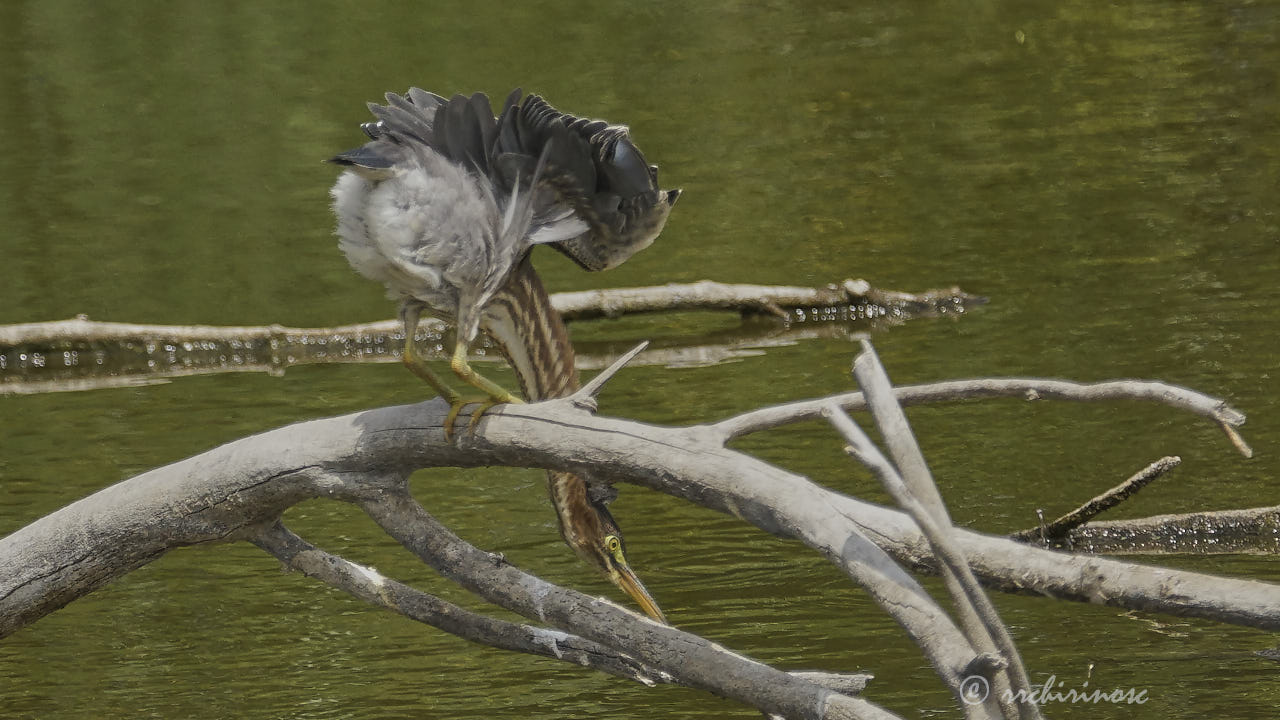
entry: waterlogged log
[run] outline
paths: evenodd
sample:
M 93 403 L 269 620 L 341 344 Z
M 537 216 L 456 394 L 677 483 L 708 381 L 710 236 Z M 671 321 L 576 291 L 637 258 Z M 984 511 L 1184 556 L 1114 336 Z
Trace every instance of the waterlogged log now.
M 152 325 L 94 321 L 82 316 L 68 320 L 0 326 L 0 394 L 23 394 L 149 384 L 184 376 L 232 372 L 263 372 L 277 376 L 296 364 L 398 362 L 404 338 L 401 324 L 396 320 L 323 328 L 295 328 L 278 325 L 229 327 Z M 735 285 L 705 281 L 688 284 L 553 294 L 552 303 L 565 319 L 577 321 L 639 313 L 715 310 L 781 317 L 782 321 L 763 333 L 750 329 L 716 344 L 654 350 L 639 358 L 639 364 L 704 364 L 725 358 L 758 353 L 760 345 L 775 342 L 780 331 L 788 342 L 822 333 L 821 328 L 865 320 L 893 322 L 941 314 L 959 314 L 985 300 L 954 287 L 915 293 L 878 289 L 861 280 L 849 280 L 822 288 Z M 418 346 L 429 357 L 445 357 L 445 324 L 428 318 L 419 326 Z M 475 349 L 478 359 L 500 356 L 493 346 L 481 342 Z M 583 354 L 584 368 L 594 366 L 589 352 Z

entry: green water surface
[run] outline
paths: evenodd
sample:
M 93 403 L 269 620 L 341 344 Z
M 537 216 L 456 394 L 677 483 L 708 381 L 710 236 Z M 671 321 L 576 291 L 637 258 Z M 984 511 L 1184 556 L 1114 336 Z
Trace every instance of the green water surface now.
M 615 271 L 588 275 L 553 253 L 536 256 L 549 289 L 564 290 L 705 280 L 816 286 L 854 276 L 905 291 L 954 284 L 992 299 L 976 312 L 877 329 L 872 339 L 896 383 L 991 375 L 1162 379 L 1226 398 L 1251 418 L 1243 429 L 1258 457 L 1243 461 L 1209 422 L 1132 402 L 1083 406 L 1005 401 L 911 410 L 910 417 L 957 522 L 992 533 L 1013 531 L 1070 508 L 1163 455 L 1181 455 L 1181 468 L 1117 511 L 1119 517 L 1279 503 L 1280 331 L 1280 2 L 656 2 L 396 3 L 2 2 L 0 20 L 0 324 L 69 318 L 176 324 L 332 326 L 391 317 L 381 289 L 351 272 L 335 245 L 327 194 L 336 172 L 323 159 L 359 143 L 366 102 L 415 84 L 445 94 L 526 87 L 568 111 L 627 123 L 667 184 L 686 189 L 660 241 Z M 692 690 L 642 687 L 557 662 L 486 650 L 373 608 L 294 573 L 247 545 L 181 549 L 0 642 L 0 716 L 19 718 L 758 718 L 756 712 Z M 905 717 L 959 717 L 950 697 L 899 629 L 841 574 L 798 543 L 777 541 L 733 519 L 628 485 L 614 507 L 637 569 L 674 623 L 781 668 L 875 672 L 868 696 Z M 283 375 L 218 374 L 147 387 L 0 398 L 0 534 L 130 475 L 281 424 L 425 398 L 426 390 L 396 364 L 302 366 Z M 1251 655 L 1276 641 L 1261 631 L 1033 598 L 996 597 L 1036 681 L 1054 675 L 1069 686 L 1113 687 L 1146 689 L 1142 707 L 1051 706 L 1049 717 L 1274 718 L 1280 696 L 1275 664 Z M 856 343 L 836 332 L 721 365 L 629 368 L 604 393 L 601 412 L 663 424 L 709 421 L 770 403 L 846 391 Z M 468 540 L 554 581 L 619 599 L 617 591 L 561 545 L 539 471 L 422 471 L 413 482 L 418 498 Z M 347 506 L 317 501 L 293 509 L 290 526 L 328 549 L 475 608 Z M 815 422 L 747 439 L 738 446 L 839 490 L 882 502 L 883 494 L 828 428 Z M 579 342 L 701 337 L 735 327 L 737 318 L 694 314 L 577 324 Z M 1167 559 L 1176 566 L 1271 581 L 1280 576 L 1272 557 Z

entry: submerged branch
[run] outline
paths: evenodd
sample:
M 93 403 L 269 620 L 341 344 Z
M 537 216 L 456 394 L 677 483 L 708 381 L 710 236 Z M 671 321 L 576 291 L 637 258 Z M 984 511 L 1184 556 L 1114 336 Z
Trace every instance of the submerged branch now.
M 1144 487 L 1180 464 L 1181 458 L 1174 456 L 1167 456 L 1149 465 L 1120 484 L 1093 498 L 1079 507 L 1047 524 L 1013 533 L 1009 536 L 1014 540 L 1027 541 L 1037 540 L 1046 545 L 1053 544 L 1071 531 L 1086 524 L 1096 516 L 1117 505 L 1138 492 Z
M 1214 555 L 1239 554 L 1272 555 L 1280 554 L 1280 506 L 1161 515 L 1129 520 L 1095 521 L 1073 529 L 1052 545 L 1084 553 L 1130 555 L 1152 555 L 1183 554 Z
M 619 316 L 631 314 L 696 310 L 723 310 L 776 316 L 791 322 L 814 322 L 873 318 L 882 316 L 907 317 L 963 311 L 986 300 L 955 287 L 912 293 L 874 288 L 866 280 L 848 280 L 821 288 L 728 284 L 708 280 L 686 284 L 670 284 L 662 286 L 559 293 L 553 296 L 555 307 L 567 321 Z
M 69 320 L 0 326 L 0 394 L 27 394 L 155 383 L 168 378 L 224 372 L 263 372 L 279 375 L 292 366 L 317 363 L 388 362 L 397 360 L 403 343 L 402 324 L 396 320 L 323 328 L 295 328 L 278 325 L 237 327 L 152 325 L 93 321 L 82 316 Z M 750 354 L 760 345 L 804 339 L 850 322 L 869 320 L 899 322 L 915 317 L 959 313 L 985 300 L 954 288 L 913 293 L 876 289 L 864 281 L 845 280 L 841 285 L 816 288 L 734 285 L 711 282 L 555 294 L 551 302 L 566 320 L 582 320 L 638 313 L 714 310 L 783 317 L 785 323 L 771 323 L 762 337 L 756 328 L 725 337 L 720 345 L 650 350 L 639 362 L 651 364 L 706 364 L 722 358 Z M 425 319 L 419 328 L 418 345 L 430 358 L 437 346 L 442 346 L 447 327 L 435 319 Z
M 943 312 L 958 312 L 986 301 L 955 287 L 912 293 L 874 288 L 864 280 L 846 280 L 841 284 L 818 288 L 730 284 L 708 281 L 685 284 L 556 293 L 551 296 L 552 305 L 567 322 L 633 314 L 701 310 L 721 310 L 772 315 L 781 310 L 790 322 L 812 322 L 824 318 L 823 309 L 850 305 L 879 308 L 860 315 L 861 319 L 891 314 L 904 317 Z M 403 329 L 398 319 L 323 328 L 293 328 L 277 324 L 262 326 L 157 325 L 93 321 L 82 315 L 74 319 L 0 326 L 0 351 L 15 347 L 73 342 L 89 343 L 133 341 L 174 343 L 273 340 L 286 345 L 320 337 L 357 339 L 363 336 L 395 335 Z M 433 330 L 443 329 L 444 324 L 430 319 L 423 321 Z M 803 317 L 797 316 L 795 310 L 803 310 Z

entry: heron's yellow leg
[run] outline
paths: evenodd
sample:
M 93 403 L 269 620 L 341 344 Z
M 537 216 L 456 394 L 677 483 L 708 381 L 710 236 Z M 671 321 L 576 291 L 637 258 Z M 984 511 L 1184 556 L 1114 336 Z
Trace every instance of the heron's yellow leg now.
M 405 310 L 404 320 L 405 343 L 401 361 L 410 371 L 433 387 L 451 406 L 443 428 L 446 442 L 452 439 L 454 422 L 462 407 L 467 404 L 458 392 L 448 386 L 440 376 L 430 368 L 425 359 L 417 352 L 414 338 L 419 318 L 419 311 L 412 307 Z
M 412 335 L 407 335 L 401 361 L 410 371 L 433 387 L 441 396 L 452 404 L 460 402 L 460 395 L 446 384 L 440 376 L 431 369 L 423 358 L 416 351 Z
M 467 361 L 467 347 L 465 342 L 459 341 L 456 345 L 451 361 L 451 368 L 463 381 L 485 392 L 488 397 L 473 414 L 469 426 L 472 431 L 484 412 L 495 405 L 504 403 L 523 404 L 521 399 L 494 382 L 476 372 Z M 456 418 L 456 410 L 451 412 L 451 417 Z

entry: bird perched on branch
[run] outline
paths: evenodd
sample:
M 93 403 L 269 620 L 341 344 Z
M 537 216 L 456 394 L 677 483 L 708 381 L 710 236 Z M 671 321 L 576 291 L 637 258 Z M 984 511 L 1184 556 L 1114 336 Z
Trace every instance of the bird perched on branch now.
M 521 100 L 521 90 L 512 91 L 496 119 L 485 94 L 445 98 L 414 88 L 404 96 L 387 93 L 388 105 L 368 105 L 378 120 L 361 126 L 371 141 L 331 159 L 347 168 L 332 190 L 341 248 L 357 272 L 385 284 L 391 297 L 400 301 L 406 331 L 414 328 L 423 309 L 456 326 L 457 336 L 450 366 L 461 379 L 485 392 L 489 401 L 473 414 L 473 424 L 491 404 L 521 402 L 516 396 L 474 371 L 467 360 L 467 347 L 476 337 L 484 309 L 534 244 L 550 244 L 590 271 L 613 267 L 654 241 L 680 192 L 658 188 L 656 166 L 648 166 L 624 127 L 560 113 L 536 95 Z M 421 360 L 407 331 L 404 362 L 452 404 L 445 431 L 449 434 L 463 401 Z
M 450 365 L 459 378 L 483 391 L 488 399 L 472 416 L 472 426 L 492 404 L 521 402 L 518 397 L 473 370 L 467 360 L 467 348 L 481 329 L 497 342 L 514 367 L 527 398 L 542 399 L 564 395 L 578 385 L 571 343 L 527 257 L 538 243 L 557 248 L 588 271 L 612 268 L 654 242 L 681 191 L 660 189 L 656 166 L 648 165 L 625 127 L 561 113 L 539 97 L 513 90 L 496 118 L 484 93 L 448 98 L 414 88 L 405 95 L 386 94 L 387 105 L 368 105 L 377 121 L 361 125 L 370 142 L 331 159 L 346 168 L 332 190 L 341 248 L 356 271 L 385 285 L 391 298 L 399 301 L 405 332 L 404 363 L 451 404 L 444 428 L 448 439 L 464 401 L 424 362 L 414 347 L 415 330 L 423 310 L 455 325 L 457 334 Z M 634 598 L 650 616 L 665 622 L 662 612 L 626 562 L 622 535 L 604 503 L 577 474 L 549 471 L 550 491 L 565 542 Z

